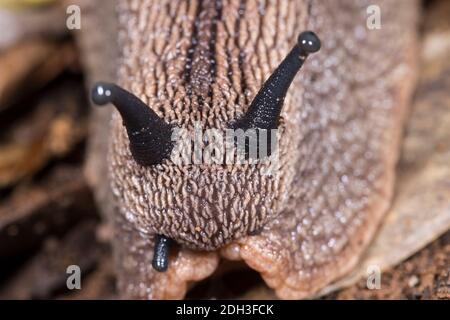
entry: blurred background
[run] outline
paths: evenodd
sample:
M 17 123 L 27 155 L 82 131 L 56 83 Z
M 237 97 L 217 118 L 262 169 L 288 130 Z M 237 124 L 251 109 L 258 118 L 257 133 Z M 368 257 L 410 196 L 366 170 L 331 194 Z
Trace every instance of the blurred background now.
M 0 0 L 0 299 L 106 299 L 117 298 L 109 241 L 111 232 L 101 222 L 92 194 L 87 185 L 82 173 L 88 136 L 89 106 L 80 50 L 77 44 L 76 31 L 70 31 L 66 26 L 68 1 L 44 0 Z M 407 128 L 424 151 L 434 141 L 432 152 L 449 152 L 450 133 L 450 1 L 446 0 L 424 1 L 421 27 L 422 53 L 421 79 L 417 90 L 412 119 Z M 445 299 L 450 299 L 450 232 L 446 232 L 435 241 L 399 265 L 383 274 L 382 290 L 368 290 L 365 279 L 346 289 L 327 295 L 325 299 L 348 298 Z M 200 283 L 190 291 L 187 298 L 274 298 L 273 294 L 264 284 L 258 274 L 249 270 L 236 270 L 222 273 Z M 68 290 L 66 268 L 73 264 L 79 265 L 82 271 L 82 290 Z M 406 153 L 398 171 L 407 170 L 411 164 Z M 450 192 L 450 176 L 447 185 L 441 186 Z M 237 278 L 243 281 L 231 281 Z

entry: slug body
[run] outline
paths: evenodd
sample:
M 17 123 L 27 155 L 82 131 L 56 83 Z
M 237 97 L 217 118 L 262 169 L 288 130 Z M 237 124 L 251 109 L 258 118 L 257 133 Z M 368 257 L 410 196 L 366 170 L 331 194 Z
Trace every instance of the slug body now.
M 301 298 L 309 296 L 350 270 L 356 263 L 372 237 L 391 199 L 395 166 L 404 117 L 414 78 L 416 1 L 378 1 L 383 17 L 381 30 L 367 29 L 367 7 L 372 3 L 354 0 L 336 1 L 141 1 L 117 0 L 119 57 L 117 83 L 140 101 L 139 106 L 150 109 L 146 117 L 159 128 L 158 140 L 136 147 L 121 110 L 113 112 L 109 134 L 108 189 L 116 206 L 108 215 L 116 231 L 114 243 L 120 292 L 127 298 L 182 298 L 186 291 L 188 282 L 202 280 L 216 269 L 220 256 L 234 260 L 242 260 L 261 273 L 265 281 L 283 298 Z M 275 174 L 267 174 L 268 163 L 226 164 L 207 163 L 175 164 L 167 154 L 174 146 L 159 152 L 154 146 L 169 145 L 168 132 L 176 127 L 194 131 L 200 124 L 201 129 L 253 128 L 278 129 L 278 159 Z M 257 94 L 270 91 L 264 84 L 289 52 L 297 56 L 296 37 L 303 30 L 314 30 L 322 40 L 322 50 L 310 57 L 290 88 L 285 84 L 275 86 L 283 100 Z M 297 71 L 288 73 L 295 66 L 288 63 L 278 82 L 291 81 Z M 177 244 L 170 249 L 165 244 L 167 239 Z M 258 111 L 256 105 L 265 105 L 264 112 Z M 142 152 L 150 155 L 139 158 Z

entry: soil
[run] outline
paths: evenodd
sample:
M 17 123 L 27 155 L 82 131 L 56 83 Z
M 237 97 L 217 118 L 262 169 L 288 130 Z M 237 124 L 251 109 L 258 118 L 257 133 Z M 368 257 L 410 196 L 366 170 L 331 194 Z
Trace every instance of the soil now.
M 325 297 L 327 299 L 412 299 L 416 300 L 429 299 L 450 299 L 450 231 L 446 234 L 398 266 L 382 273 L 381 278 L 381 288 L 372 290 L 368 289 L 366 280 L 362 280 L 353 286 Z

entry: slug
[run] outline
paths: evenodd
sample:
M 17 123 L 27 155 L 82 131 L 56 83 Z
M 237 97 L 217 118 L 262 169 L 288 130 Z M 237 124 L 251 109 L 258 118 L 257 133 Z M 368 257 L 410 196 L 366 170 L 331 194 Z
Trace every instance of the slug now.
M 102 108 L 100 120 L 94 122 L 89 170 L 99 203 L 114 229 L 113 249 L 115 257 L 119 292 L 126 298 L 153 299 L 183 298 L 190 283 L 209 277 L 216 270 L 220 259 L 241 260 L 257 271 L 281 299 L 298 299 L 312 296 L 328 284 L 349 272 L 356 264 L 375 233 L 391 201 L 395 169 L 404 122 L 415 78 L 418 2 L 406 0 L 360 1 L 279 0 L 151 1 L 116 0 L 110 3 L 114 10 L 93 9 L 92 21 L 114 20 L 118 29 L 96 30 L 105 38 L 95 45 L 103 58 L 92 65 L 92 101 L 98 105 L 113 104 L 115 108 Z M 246 143 L 244 161 L 235 163 L 176 163 L 171 156 L 180 142 L 173 138 L 175 127 L 194 132 L 199 124 L 202 130 L 255 129 L 260 140 L 263 131 L 277 129 L 277 166 L 273 174 L 268 174 L 265 161 L 250 162 Z M 370 30 L 367 25 L 369 5 L 378 5 L 381 13 L 381 29 Z M 104 59 L 117 49 L 117 59 Z

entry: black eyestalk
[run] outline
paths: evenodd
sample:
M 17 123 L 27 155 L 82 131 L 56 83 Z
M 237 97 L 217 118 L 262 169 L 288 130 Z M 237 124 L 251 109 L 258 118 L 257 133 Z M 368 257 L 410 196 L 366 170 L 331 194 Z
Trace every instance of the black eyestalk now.
M 252 102 L 246 114 L 232 125 L 233 129 L 242 129 L 245 131 L 248 129 L 264 129 L 268 130 L 277 128 L 281 112 L 286 94 L 295 76 L 302 66 L 309 54 L 317 52 L 321 48 L 321 43 L 317 35 L 310 31 L 306 31 L 299 34 L 297 43 L 273 73 L 264 84 Z
M 109 83 L 99 82 L 92 89 L 91 96 L 94 103 L 100 106 L 112 103 L 120 113 L 127 131 L 130 144 L 130 150 L 136 162 L 143 166 L 147 166 L 159 164 L 165 159 L 169 158 L 174 143 L 171 140 L 172 126 L 159 117 L 155 112 L 137 97 L 131 93 L 116 85 Z

